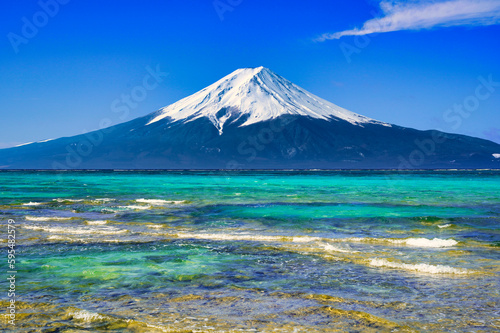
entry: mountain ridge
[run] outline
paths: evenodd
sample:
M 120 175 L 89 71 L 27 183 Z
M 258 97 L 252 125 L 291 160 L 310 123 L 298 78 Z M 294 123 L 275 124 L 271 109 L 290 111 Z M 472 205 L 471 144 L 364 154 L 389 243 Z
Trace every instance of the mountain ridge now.
M 263 67 L 239 69 L 194 94 L 149 114 L 111 127 L 76 136 L 61 138 L 0 150 L 0 169 L 256 169 L 373 169 L 500 168 L 500 145 L 487 140 L 432 130 L 422 131 L 382 122 L 349 111 L 310 93 L 282 77 Z

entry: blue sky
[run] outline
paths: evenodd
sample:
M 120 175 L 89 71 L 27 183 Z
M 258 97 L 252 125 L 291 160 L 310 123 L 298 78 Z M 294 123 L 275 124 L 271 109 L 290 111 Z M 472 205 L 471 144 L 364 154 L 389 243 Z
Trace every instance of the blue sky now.
M 79 134 L 99 128 L 102 123 L 114 124 L 145 115 L 203 88 L 238 68 L 265 66 L 311 92 L 349 110 L 383 121 L 420 129 L 436 129 L 486 138 L 500 143 L 500 0 L 392 1 L 359 0 L 341 1 L 182 0 L 174 1 L 135 1 L 17 0 L 1 2 L 0 12 L 0 147 L 9 147 L 17 144 Z M 151 70 L 160 70 L 162 76 L 137 102 L 129 105 L 127 113 L 115 113 L 112 105 L 144 84 L 143 80 Z

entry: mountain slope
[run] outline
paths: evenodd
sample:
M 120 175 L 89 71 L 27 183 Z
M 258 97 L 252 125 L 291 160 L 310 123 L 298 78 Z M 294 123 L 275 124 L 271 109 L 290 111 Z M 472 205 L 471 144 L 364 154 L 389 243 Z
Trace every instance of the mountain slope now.
M 390 125 L 356 114 L 318 97 L 310 93 L 263 67 L 239 69 L 200 91 L 158 111 L 148 123 L 148 125 L 166 118 L 189 121 L 207 116 L 222 135 L 222 128 L 229 118 L 239 119 L 243 117 L 247 119 L 239 126 L 244 126 L 276 118 L 283 115 L 297 115 L 326 120 L 336 118 L 355 124 L 374 123 L 390 126 Z M 219 113 L 221 109 L 226 109 L 230 112 Z
M 16 169 L 215 169 L 238 168 L 254 169 L 355 168 L 500 168 L 500 145 L 486 140 L 435 131 L 420 131 L 377 121 L 341 108 L 310 93 L 263 67 L 238 70 L 196 93 L 164 108 L 143 117 L 105 129 L 73 137 L 25 145 L 20 147 L 0 150 L 0 168 Z

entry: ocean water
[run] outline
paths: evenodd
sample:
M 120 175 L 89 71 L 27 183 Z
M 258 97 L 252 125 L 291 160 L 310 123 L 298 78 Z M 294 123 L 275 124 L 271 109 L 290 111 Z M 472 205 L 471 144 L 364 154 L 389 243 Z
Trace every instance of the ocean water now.
M 405 172 L 346 171 L 270 172 L 97 172 L 0 172 L 0 194 L 2 273 L 0 283 L 2 315 L 1 330 L 16 332 L 412 332 L 491 332 L 500 330 L 499 289 L 500 255 L 500 172 L 491 171 Z M 16 316 L 15 327 L 8 323 L 7 225 L 9 219 L 15 221 Z

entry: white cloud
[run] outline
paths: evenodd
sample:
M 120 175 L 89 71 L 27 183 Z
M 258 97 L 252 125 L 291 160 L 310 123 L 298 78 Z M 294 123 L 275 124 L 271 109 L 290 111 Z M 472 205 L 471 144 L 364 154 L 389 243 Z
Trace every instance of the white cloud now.
M 322 41 L 333 39 L 338 39 L 344 36 L 353 36 L 404 30 L 412 30 L 429 29 L 437 27 L 464 26 L 480 26 L 500 24 L 500 0 L 456 0 L 438 1 L 434 0 L 414 1 L 391 1 L 383 0 L 380 5 L 384 17 L 370 19 L 364 23 L 362 28 L 358 28 L 332 33 L 327 33 L 322 35 L 315 40 Z

